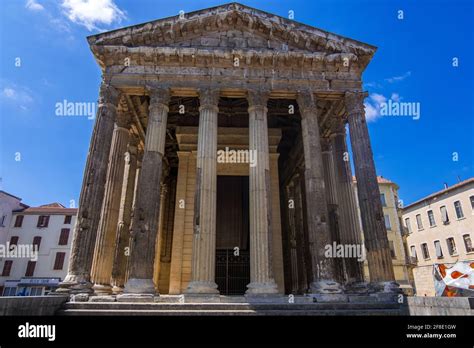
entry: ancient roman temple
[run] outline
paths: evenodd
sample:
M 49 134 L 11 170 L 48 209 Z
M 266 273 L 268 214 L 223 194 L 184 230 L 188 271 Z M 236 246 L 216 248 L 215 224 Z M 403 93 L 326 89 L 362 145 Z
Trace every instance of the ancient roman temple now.
M 98 294 L 120 294 L 145 298 L 162 294 L 213 296 L 219 295 L 276 296 L 286 294 L 307 294 L 335 296 L 386 288 L 395 280 L 365 115 L 361 76 L 377 49 L 373 46 L 236 3 L 232 3 L 98 34 L 88 38 L 91 50 L 102 71 L 98 108 L 85 169 L 68 273 L 58 292 Z M 327 257 L 327 246 L 362 244 L 356 199 L 359 203 L 371 283 L 363 283 L 363 264 L 354 257 Z M 357 198 L 353 191 L 352 166 L 357 180 Z

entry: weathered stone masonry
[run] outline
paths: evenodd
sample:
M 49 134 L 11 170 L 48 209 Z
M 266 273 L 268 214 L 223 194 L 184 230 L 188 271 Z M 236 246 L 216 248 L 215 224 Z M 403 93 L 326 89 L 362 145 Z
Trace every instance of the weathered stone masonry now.
M 217 181 L 220 176 L 248 177 L 248 222 L 249 281 L 246 294 L 252 296 L 310 292 L 314 294 L 338 296 L 355 288 L 364 290 L 362 266 L 352 259 L 337 260 L 324 256 L 325 247 L 333 242 L 355 244 L 361 243 L 347 152 L 345 127 L 348 123 L 370 271 L 372 281 L 382 285 L 394 279 L 363 105 L 361 75 L 375 52 L 375 47 L 238 4 L 233 3 L 216 7 L 100 34 L 87 38 L 103 74 L 98 110 L 85 170 L 68 274 L 59 291 L 149 297 L 161 293 L 197 295 L 215 295 L 222 291 L 216 283 L 216 250 L 223 226 L 217 226 Z M 227 147 L 257 151 L 257 165 L 217 163 L 217 150 Z M 246 253 L 247 238 L 241 238 Z

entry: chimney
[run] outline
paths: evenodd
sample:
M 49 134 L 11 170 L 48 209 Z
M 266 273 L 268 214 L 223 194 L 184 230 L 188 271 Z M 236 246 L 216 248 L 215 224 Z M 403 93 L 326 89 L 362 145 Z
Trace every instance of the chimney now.
M 448 189 L 448 184 L 446 183 L 444 183 L 444 189 Z

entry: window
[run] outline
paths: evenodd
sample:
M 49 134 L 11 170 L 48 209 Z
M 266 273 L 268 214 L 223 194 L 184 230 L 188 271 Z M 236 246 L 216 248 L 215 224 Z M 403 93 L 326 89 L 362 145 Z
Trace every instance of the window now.
M 63 268 L 64 261 L 65 257 L 65 253 L 63 252 L 57 252 L 56 255 L 53 269 L 56 270 L 62 270 Z
M 380 195 L 381 202 L 383 207 L 386 207 L 387 206 L 386 202 L 385 195 L 386 194 L 382 193 Z
M 464 216 L 462 209 L 462 207 L 460 201 L 456 201 L 455 203 L 454 201 L 455 213 L 456 211 L 456 216 L 458 219 L 462 219 Z
M 43 294 L 43 288 L 41 287 L 33 287 L 30 290 L 30 292 L 29 296 L 42 296 Z
M 470 196 L 471 209 L 474 210 L 474 196 Z
M 441 206 L 443 207 L 440 207 L 441 216 L 442 218 L 443 224 L 449 224 L 449 218 L 446 207 L 445 206 Z
M 427 213 L 428 215 L 430 227 L 432 227 L 436 226 L 436 224 L 433 212 L 434 211 L 430 210 Z
M 48 227 L 49 221 L 49 216 L 39 216 L 38 219 L 37 227 Z
M 24 217 L 23 215 L 17 215 L 15 221 L 14 227 L 22 227 L 22 225 Z
M 5 223 L 7 216 L 8 215 L 2 215 L 0 218 L 0 227 L 5 227 Z
M 389 241 L 389 245 L 391 254 L 391 256 L 394 260 L 396 257 L 396 255 L 393 241 Z
M 36 264 L 36 262 L 34 261 L 28 261 L 27 268 L 26 267 L 25 277 L 31 277 L 33 276 Z
M 416 216 L 417 226 L 418 230 L 422 230 L 423 228 L 423 226 L 421 216 L 422 215 L 418 214 Z
M 417 259 L 417 255 L 415 246 L 411 246 L 410 248 L 411 252 L 411 257 L 414 257 L 412 258 Z
M 466 252 L 474 252 L 474 247 L 473 249 L 472 241 L 469 234 L 465 234 L 464 236 L 463 234 L 464 245 L 465 243 Z
M 448 251 L 451 256 L 457 254 L 456 244 L 455 243 L 454 238 L 450 237 L 451 238 L 446 239 L 447 247 L 448 247 Z
M 64 220 L 64 224 L 71 224 L 72 218 L 72 216 L 70 215 L 66 215 Z
M 411 219 L 407 218 L 405 220 L 406 229 L 407 228 L 409 233 L 413 232 L 411 230 L 410 220 Z
M 15 296 L 16 294 L 16 292 L 17 288 L 15 287 L 5 287 L 3 292 L 3 296 Z
M 425 259 L 430 259 L 430 257 L 428 247 L 426 243 L 425 243 L 421 244 L 421 245 L 423 257 Z
M 2 272 L 2 276 L 10 276 L 10 274 L 12 266 L 13 261 L 11 260 L 6 260 L 4 264 L 3 270 Z
M 14 245 L 17 245 L 19 240 L 19 237 L 17 236 L 12 236 L 10 240 L 10 247 Z
M 438 241 L 434 241 L 434 244 L 437 258 L 440 259 L 438 258 L 443 258 L 443 254 L 441 246 L 439 239 Z
M 42 238 L 39 236 L 35 236 L 33 239 L 33 243 L 34 247 L 36 245 L 37 247 L 38 252 L 40 247 L 41 241 Z
M 68 244 L 68 240 L 70 229 L 61 229 L 60 237 L 59 240 L 58 244 L 61 245 L 66 245 Z
M 391 224 L 389 215 L 384 215 L 385 225 L 388 230 L 392 229 L 391 228 Z

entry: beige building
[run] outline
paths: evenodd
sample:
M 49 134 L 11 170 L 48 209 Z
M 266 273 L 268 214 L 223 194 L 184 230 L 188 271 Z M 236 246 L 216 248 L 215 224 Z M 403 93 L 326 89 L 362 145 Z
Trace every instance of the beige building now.
M 4 191 L 0 190 L 0 244 L 4 244 L 7 240 L 7 236 L 11 221 L 12 216 L 15 210 L 22 210 L 29 207 L 21 202 L 21 198 L 15 196 L 11 194 Z
M 67 274 L 67 262 L 69 258 L 72 238 L 72 228 L 75 224 L 77 209 L 67 208 L 58 203 L 53 203 L 36 207 L 30 207 L 14 211 L 8 229 L 6 246 L 9 252 L 0 259 L 0 295 L 7 296 L 21 295 L 26 296 L 34 296 L 43 295 L 56 288 Z M 18 253 L 11 253 L 12 246 L 16 247 Z M 31 254 L 36 251 L 36 255 Z
M 474 261 L 474 248 L 473 244 L 474 234 L 474 177 L 466 180 L 428 196 L 407 206 L 403 210 L 403 218 L 404 224 L 408 231 L 407 244 L 411 257 L 417 261 L 417 265 L 413 270 L 417 296 L 435 296 L 433 272 L 433 264 L 444 264 L 449 267 L 459 261 Z
M 383 207 L 384 221 L 387 231 L 387 235 L 389 243 L 395 277 L 396 281 L 406 294 L 413 295 L 413 286 L 408 265 L 410 261 L 407 256 L 403 241 L 403 228 L 401 220 L 402 212 L 400 208 L 401 204 L 399 200 L 398 191 L 399 188 L 397 184 L 379 175 L 377 178 L 380 194 L 380 199 Z M 370 276 L 367 261 L 364 264 L 364 273 L 366 280 L 370 280 Z M 356 192 L 357 192 L 357 186 L 353 185 Z M 360 225 L 362 229 L 362 221 Z M 354 177 L 354 184 L 356 182 Z

